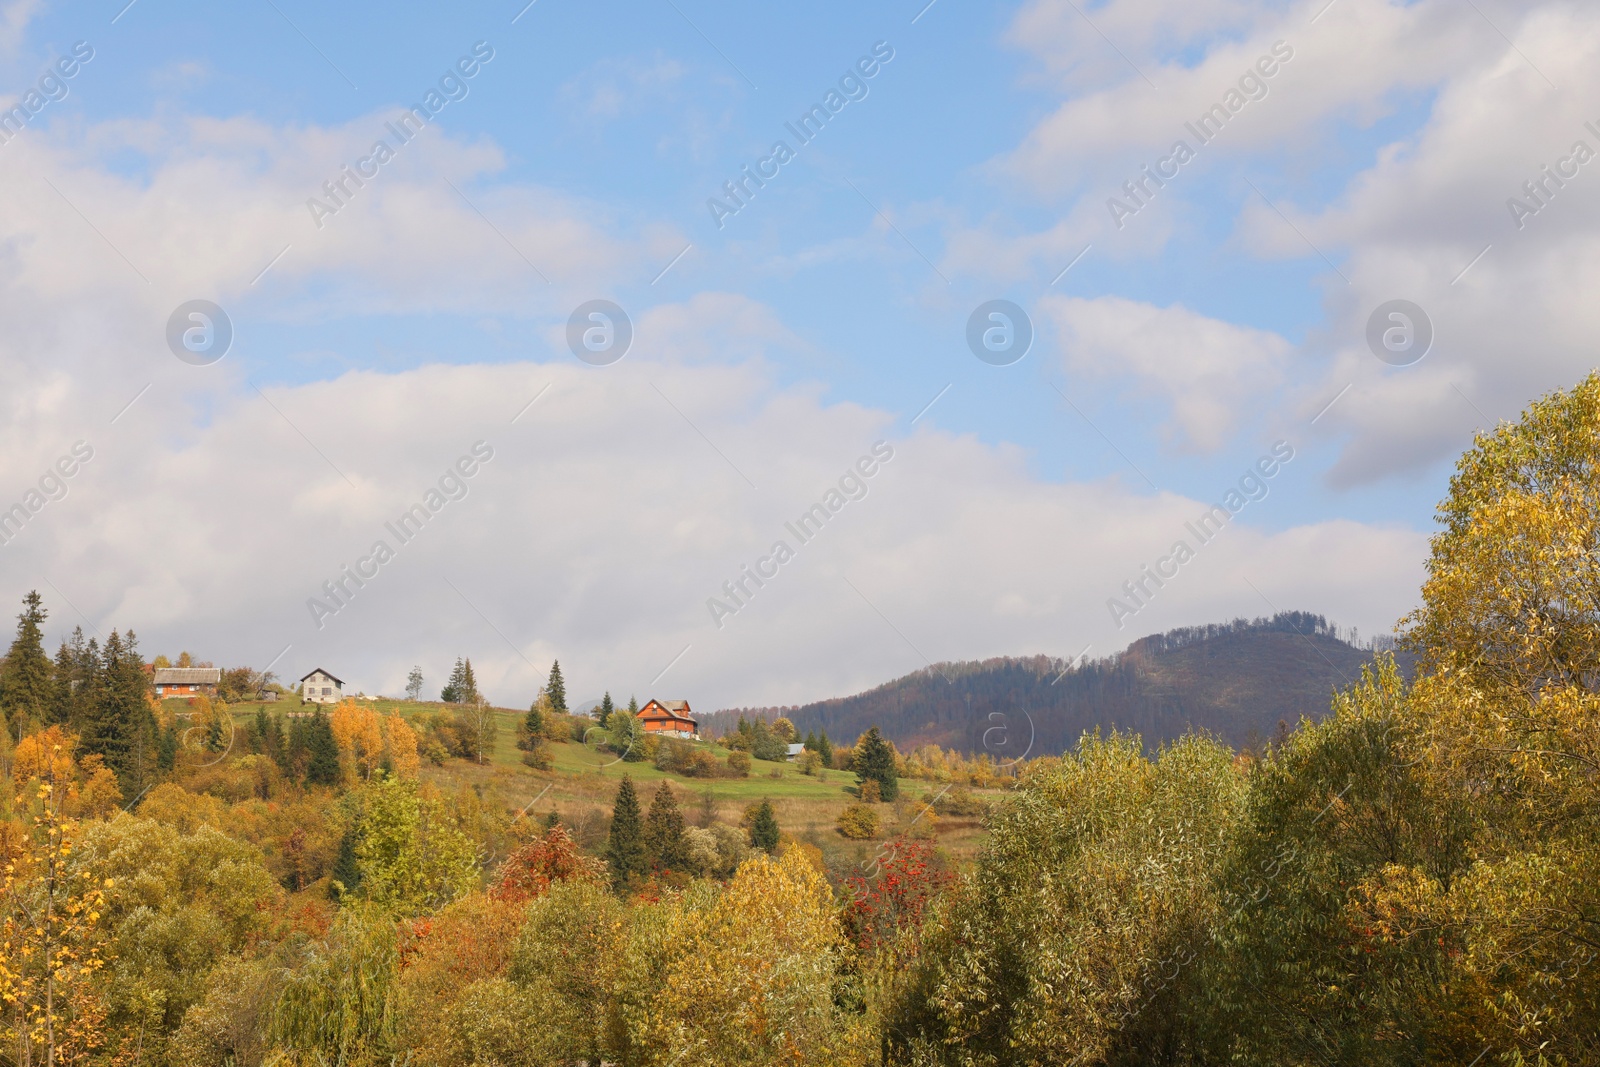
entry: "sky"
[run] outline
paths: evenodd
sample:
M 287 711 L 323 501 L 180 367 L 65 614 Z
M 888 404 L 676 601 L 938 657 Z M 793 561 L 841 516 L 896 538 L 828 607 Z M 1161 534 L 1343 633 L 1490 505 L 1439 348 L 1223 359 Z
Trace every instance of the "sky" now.
M 1590 372 L 1600 274 L 1600 9 L 1569 3 L 1202 0 L 834 3 L 756 9 L 719 0 L 545 0 L 443 5 L 8 0 L 0 20 L 0 600 L 44 595 L 49 639 L 135 628 L 143 651 L 271 670 L 288 681 L 323 666 L 357 692 L 398 694 L 416 664 L 431 696 L 463 655 L 494 703 L 525 706 L 559 658 L 571 698 L 688 699 L 695 708 L 792 704 L 858 691 L 936 662 L 1006 655 L 1105 656 L 1166 628 L 1300 609 L 1378 635 L 1416 605 L 1436 505 L 1472 436 Z

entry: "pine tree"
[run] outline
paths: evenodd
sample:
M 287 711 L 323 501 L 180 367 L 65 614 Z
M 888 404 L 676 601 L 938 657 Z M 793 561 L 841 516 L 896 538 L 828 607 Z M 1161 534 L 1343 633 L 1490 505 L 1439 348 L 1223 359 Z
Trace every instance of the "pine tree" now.
M 882 801 L 889 802 L 895 800 L 898 794 L 898 783 L 894 752 L 877 727 L 873 726 L 858 742 L 853 763 L 860 784 L 870 780 L 877 782 Z
M 805 751 L 818 751 L 818 745 L 816 736 L 814 731 L 809 730 L 803 743 L 803 747 Z
M 137 648 L 137 636 L 130 630 L 125 637 L 114 630 L 106 641 L 92 689 L 84 695 L 80 727 L 82 748 L 88 754 L 100 754 L 116 775 L 124 797 L 135 798 L 154 784 L 159 767 L 159 730 L 151 706 L 149 681 Z
M 252 730 L 255 751 L 275 759 L 275 755 L 272 745 L 271 728 L 272 720 L 263 705 L 257 709 Z
M 42 624 L 48 615 L 36 590 L 24 596 L 24 610 L 18 617 L 17 635 L 0 670 L 0 706 L 12 737 L 19 738 L 29 722 L 46 722 L 53 701 L 52 664 L 43 647 Z
M 649 865 L 671 871 L 688 870 L 688 850 L 684 835 L 684 820 L 668 782 L 663 779 L 652 801 L 646 820 L 644 839 L 646 860 Z
M 615 708 L 611 696 L 606 690 L 599 708 L 598 717 L 599 724 L 603 729 L 607 725 L 610 715 L 614 712 Z
M 637 794 L 630 776 L 624 775 L 615 802 L 605 855 L 611 870 L 613 885 L 619 889 L 625 887 L 633 876 L 644 874 L 646 867 L 645 847 L 642 836 L 640 807 Z
M 465 673 L 463 658 L 458 657 L 449 677 L 440 694 L 440 700 L 445 703 L 460 703 L 464 701 Z
M 459 699 L 459 703 L 470 704 L 477 704 L 484 701 L 476 686 L 475 677 L 469 656 L 463 661 L 462 682 L 462 689 Z
M 179 743 L 178 735 L 175 724 L 170 724 L 161 730 L 157 738 L 156 755 L 156 763 L 158 771 L 164 774 L 169 774 L 174 769 Z
M 553 661 L 546 687 L 552 709 L 556 714 L 568 714 L 564 681 L 558 661 Z
M 637 717 L 639 706 L 637 702 L 636 697 L 630 696 L 629 704 L 627 709 L 631 715 Z
M 752 847 L 771 852 L 778 846 L 780 833 L 770 799 L 764 799 L 757 811 L 750 828 L 750 840 Z
M 306 778 L 308 784 L 336 786 L 341 778 L 338 747 L 327 715 L 319 708 L 307 722 L 306 733 L 306 744 L 308 755 Z
M 817 750 L 821 756 L 825 767 L 831 767 L 833 763 L 834 749 L 824 730 L 819 733 Z

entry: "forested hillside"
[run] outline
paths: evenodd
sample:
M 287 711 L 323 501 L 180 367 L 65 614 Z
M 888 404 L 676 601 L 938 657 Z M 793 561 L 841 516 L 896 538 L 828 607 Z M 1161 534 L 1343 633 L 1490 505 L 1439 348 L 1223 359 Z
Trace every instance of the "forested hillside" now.
M 738 717 L 789 718 L 800 731 L 825 730 L 832 737 L 853 738 L 875 724 L 904 751 L 927 743 L 1014 760 L 1022 757 L 1032 736 L 1031 755 L 1059 754 L 1096 727 L 1137 732 L 1151 745 L 1174 739 L 1191 730 L 1209 731 L 1235 747 L 1257 747 L 1280 729 L 1327 713 L 1331 693 L 1352 683 L 1373 657 L 1372 644 L 1340 631 L 1319 615 L 1288 611 L 1273 617 L 1176 630 L 1135 641 L 1125 652 L 1070 668 L 1061 660 L 1043 656 L 938 664 L 857 695 L 791 707 L 736 709 L 708 716 L 707 724 L 714 733 L 731 728 Z M 1402 669 L 1411 658 L 1401 653 Z

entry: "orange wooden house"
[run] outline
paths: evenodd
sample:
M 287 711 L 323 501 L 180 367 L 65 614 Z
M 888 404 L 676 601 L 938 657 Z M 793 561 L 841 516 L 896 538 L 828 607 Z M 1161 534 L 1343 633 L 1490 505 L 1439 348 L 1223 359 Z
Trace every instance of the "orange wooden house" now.
M 687 701 L 681 700 L 659 701 L 651 698 L 639 711 L 637 721 L 641 723 L 645 732 L 688 738 L 698 737 L 698 724 L 691 716 L 691 710 Z

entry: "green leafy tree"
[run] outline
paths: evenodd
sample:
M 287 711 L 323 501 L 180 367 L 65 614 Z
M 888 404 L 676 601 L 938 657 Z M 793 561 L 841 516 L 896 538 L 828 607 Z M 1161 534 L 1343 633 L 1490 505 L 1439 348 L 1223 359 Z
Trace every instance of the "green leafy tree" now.
M 423 673 L 419 665 L 415 665 L 409 673 L 405 690 L 408 700 L 415 702 L 419 699 L 424 683 Z
M 895 800 L 898 795 L 898 780 L 894 750 L 888 741 L 883 738 L 878 727 L 874 726 L 857 741 L 852 766 L 856 772 L 859 785 L 874 780 L 878 786 L 880 798 L 887 802 Z
M 24 610 L 18 617 L 17 634 L 0 669 L 0 707 L 4 712 L 11 735 L 19 740 L 27 724 L 47 722 L 53 701 L 52 664 L 43 647 L 42 625 L 48 614 L 37 591 L 30 591 L 24 598 Z
M 471 839 L 454 826 L 439 802 L 420 797 L 415 782 L 379 773 L 369 787 L 355 851 L 361 870 L 361 895 L 384 909 L 403 914 L 414 914 L 438 908 L 473 888 L 479 880 L 475 852 Z
M 763 799 L 755 814 L 750 830 L 750 842 L 752 847 L 770 853 L 776 849 L 780 838 L 780 832 L 770 799 Z
M 670 871 L 685 871 L 690 868 L 687 844 L 684 837 L 685 823 L 669 783 L 663 780 L 653 798 L 646 819 L 643 838 L 647 865 Z
M 606 861 L 610 867 L 613 887 L 624 888 L 631 879 L 646 872 L 647 858 L 642 826 L 640 804 L 631 776 L 624 775 L 616 797 L 605 852 Z

